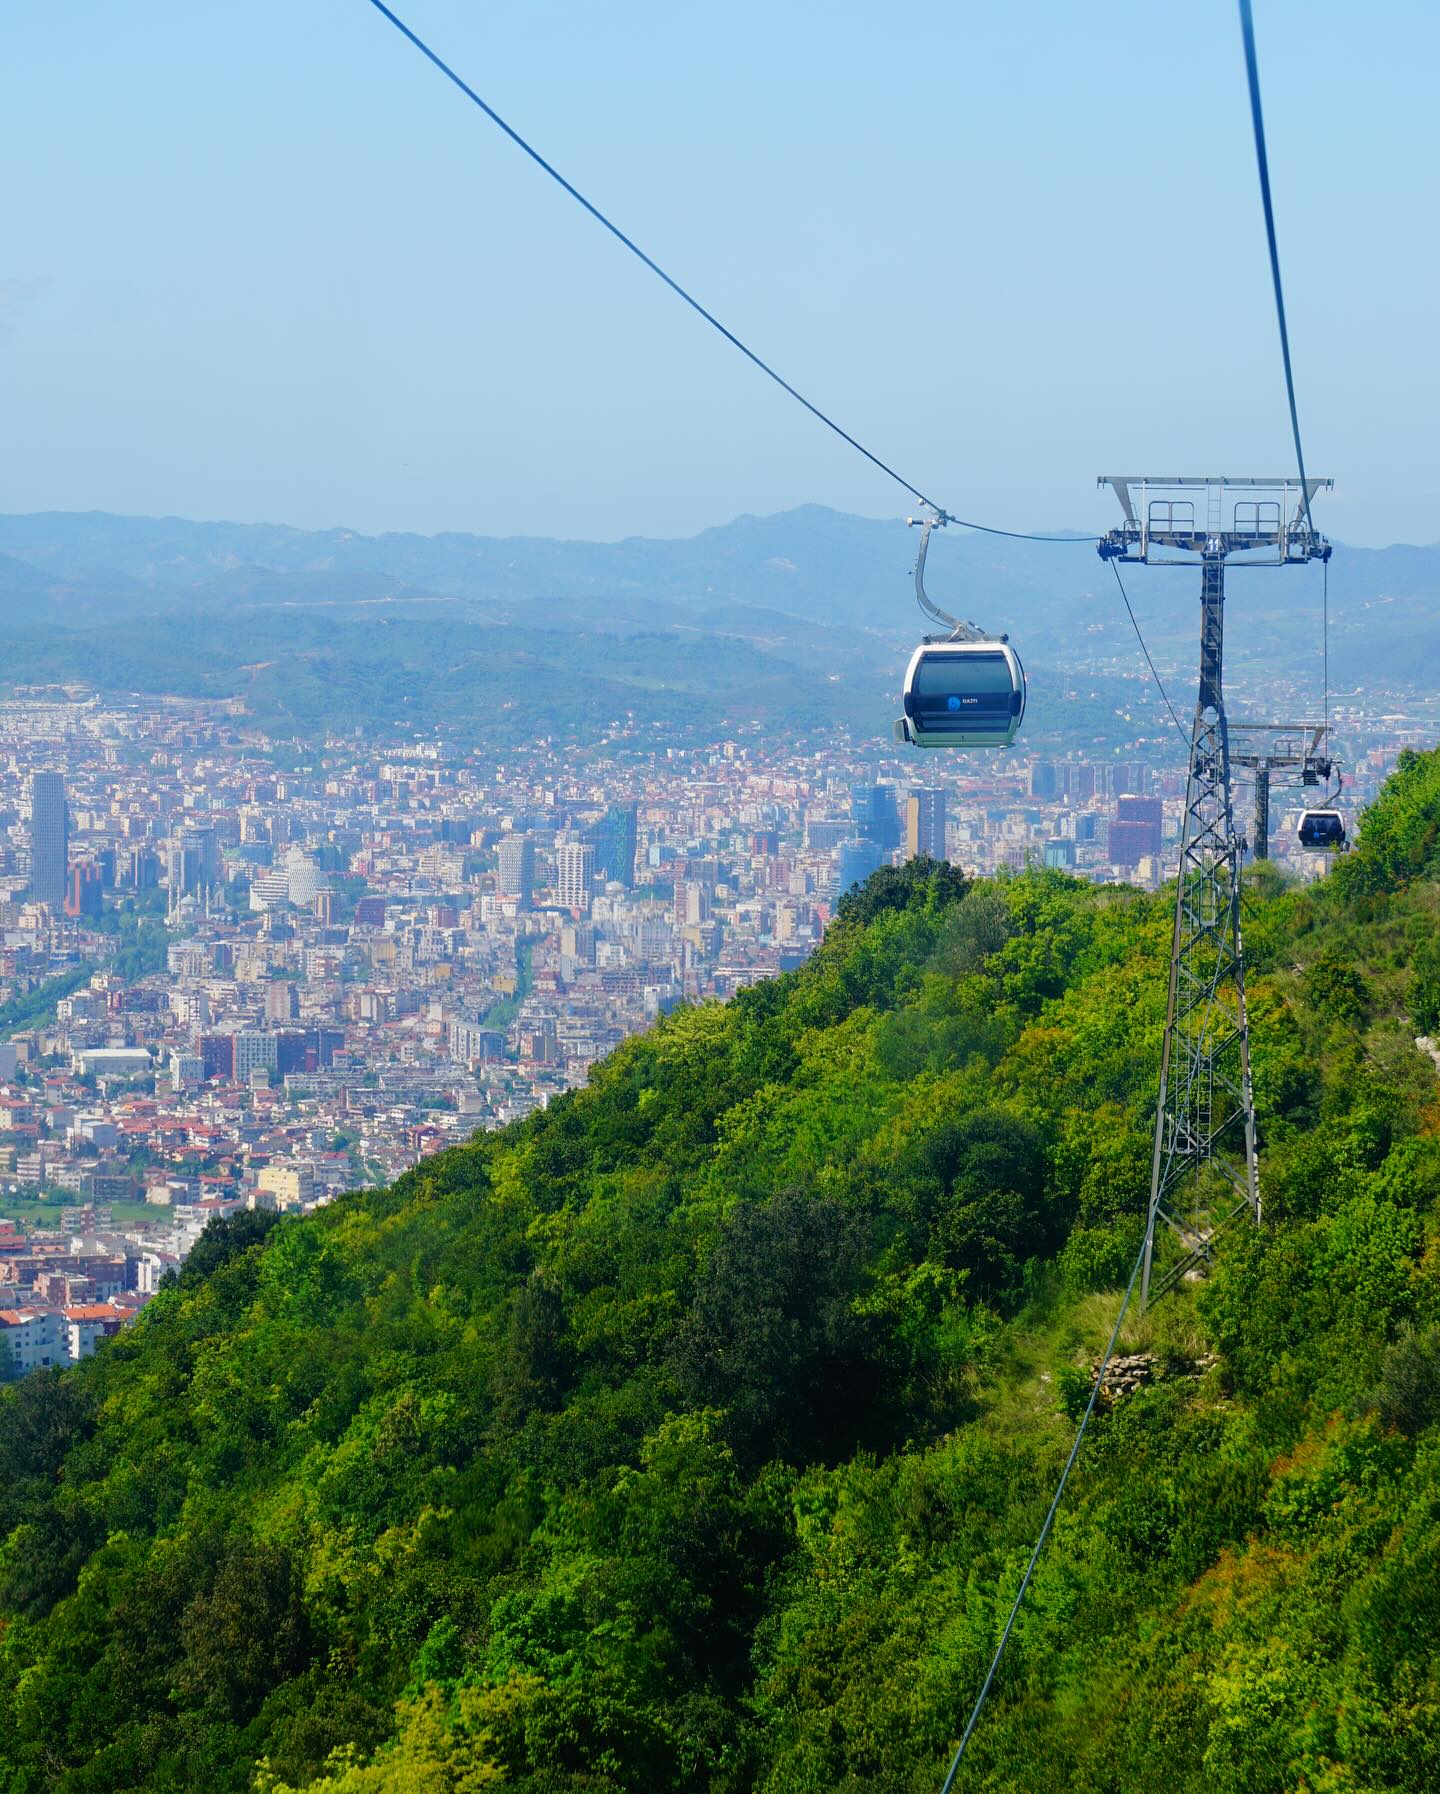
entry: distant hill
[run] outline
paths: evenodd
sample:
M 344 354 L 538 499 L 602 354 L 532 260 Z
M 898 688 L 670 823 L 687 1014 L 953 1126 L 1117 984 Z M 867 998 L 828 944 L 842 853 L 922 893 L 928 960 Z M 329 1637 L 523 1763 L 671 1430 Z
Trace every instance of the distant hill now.
M 578 638 L 586 638 L 584 691 L 571 690 L 574 738 L 630 708 L 644 721 L 709 730 L 731 715 L 830 722 L 849 716 L 883 728 L 905 649 L 922 627 L 909 577 L 916 539 L 901 520 L 872 520 L 807 505 L 772 517 L 744 516 L 683 540 L 633 538 L 613 543 L 442 534 L 434 537 L 66 513 L 0 517 L 0 626 L 8 629 L 8 678 L 104 678 L 140 691 L 193 689 L 242 697 L 267 721 L 298 709 L 313 721 L 341 700 L 351 668 L 368 668 L 355 692 L 366 723 L 398 703 L 418 673 L 432 686 L 409 695 L 427 713 L 487 698 L 462 669 L 488 663 L 521 681 L 508 695 L 524 708 L 543 706 L 542 687 L 527 685 L 529 661 L 574 668 Z M 1031 670 L 1061 667 L 1130 680 L 1142 669 L 1131 626 L 1109 573 L 1087 545 L 1001 539 L 955 531 L 935 541 L 931 594 L 954 612 L 1013 635 Z M 1339 686 L 1397 695 L 1440 684 L 1440 546 L 1338 550 L 1330 570 L 1331 660 Z M 1232 571 L 1229 631 L 1232 670 L 1245 678 L 1319 684 L 1321 571 Z M 1194 574 L 1129 569 L 1126 584 L 1159 665 L 1188 672 L 1194 659 Z M 235 668 L 270 661 L 271 680 L 237 679 Z M 1134 689 L 1107 688 L 1105 709 L 1126 708 Z M 624 651 L 599 643 L 614 636 L 649 639 Z M 134 631 L 140 617 L 166 619 L 165 628 Z
M 650 630 L 604 631 L 597 626 L 539 629 L 479 621 L 474 610 L 443 618 L 432 610 L 345 612 L 273 607 L 218 614 L 172 612 L 69 630 L 26 628 L 7 633 L 4 672 L 11 686 L 82 683 L 114 696 L 164 693 L 203 699 L 239 699 L 255 723 L 284 737 L 336 730 L 384 739 L 439 728 L 503 746 L 543 738 L 571 746 L 624 732 L 640 747 L 714 740 L 756 723 L 793 737 L 819 731 L 888 749 L 904 652 L 870 637 L 859 649 L 847 632 L 784 620 L 756 638 L 705 632 L 695 623 Z M 1033 666 L 1026 740 L 1032 745 L 1076 744 L 1104 751 L 1130 741 L 1157 705 L 1139 681 L 1088 675 L 1080 681 Z
M 916 622 L 908 576 L 916 537 L 899 520 L 868 519 L 810 505 L 768 517 L 743 516 L 689 538 L 589 542 L 539 538 L 300 530 L 283 526 L 124 517 L 97 512 L 0 516 L 0 618 L 16 623 L 37 599 L 49 598 L 51 623 L 72 625 L 168 609 L 227 611 L 257 605 L 423 604 L 440 600 L 490 608 L 493 619 L 546 627 L 554 618 L 587 615 L 598 627 L 641 623 L 651 605 L 678 605 L 710 613 L 735 606 L 864 630 L 910 632 Z M 1090 646 L 1094 629 L 1129 628 L 1104 569 L 1086 546 L 1008 540 L 957 531 L 937 539 L 932 553 L 933 593 L 951 609 L 1020 634 L 1041 658 Z M 1378 664 L 1400 641 L 1440 661 L 1440 545 L 1338 549 L 1330 571 L 1335 636 Z M 1242 619 L 1265 651 L 1283 650 L 1318 612 L 1318 573 L 1232 574 Z M 1134 596 L 1161 636 L 1189 641 L 1193 618 L 1181 599 L 1185 575 L 1133 571 Z
M 908 571 L 915 540 L 900 521 L 878 521 L 808 506 L 770 517 L 744 516 L 684 540 L 633 538 L 611 544 L 522 537 L 392 534 L 370 537 L 346 530 L 307 532 L 284 527 L 61 513 L 0 517 L 0 551 L 28 564 L 52 581 L 62 613 L 130 612 L 180 604 L 222 607 L 283 597 L 302 604 L 431 597 L 500 606 L 640 600 L 702 605 L 737 603 L 811 620 L 873 628 L 909 621 Z M 1084 555 L 1034 544 L 1007 544 L 997 553 L 983 537 L 937 543 L 933 562 L 942 581 L 946 571 L 969 592 L 1009 601 L 1032 598 L 1066 581 L 1065 564 L 1093 572 Z

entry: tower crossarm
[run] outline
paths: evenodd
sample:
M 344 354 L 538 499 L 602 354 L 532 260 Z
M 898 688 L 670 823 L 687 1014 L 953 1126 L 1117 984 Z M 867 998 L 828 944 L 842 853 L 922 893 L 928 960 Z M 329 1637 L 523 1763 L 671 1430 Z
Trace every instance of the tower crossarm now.
M 1331 479 L 1306 478 L 1304 486 L 1292 476 L 1137 476 L 1101 475 L 1096 483 L 1113 488 L 1125 520 L 1099 540 L 1098 551 L 1102 557 L 1146 564 L 1192 564 L 1196 559 L 1242 556 L 1247 566 L 1298 564 L 1330 557 L 1331 545 L 1309 522 L 1309 501 L 1317 492 L 1334 487 Z

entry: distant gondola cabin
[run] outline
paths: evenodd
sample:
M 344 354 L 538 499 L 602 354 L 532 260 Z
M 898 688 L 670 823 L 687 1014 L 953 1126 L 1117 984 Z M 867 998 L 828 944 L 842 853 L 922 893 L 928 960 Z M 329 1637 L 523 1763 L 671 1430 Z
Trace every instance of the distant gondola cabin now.
M 1346 834 L 1343 818 L 1336 809 L 1308 809 L 1302 813 L 1298 829 L 1298 838 L 1301 846 L 1312 851 L 1335 851 L 1345 846 Z

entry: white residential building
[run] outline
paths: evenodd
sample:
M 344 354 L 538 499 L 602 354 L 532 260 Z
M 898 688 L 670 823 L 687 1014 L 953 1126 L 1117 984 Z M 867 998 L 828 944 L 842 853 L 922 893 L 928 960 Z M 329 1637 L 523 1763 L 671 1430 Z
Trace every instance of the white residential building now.
M 8 1348 L 9 1374 L 13 1376 L 23 1375 L 37 1368 L 69 1362 L 69 1343 L 62 1313 L 53 1309 L 26 1306 L 14 1309 L 0 1309 L 0 1338 Z
M 557 848 L 557 892 L 560 905 L 573 911 L 588 914 L 592 899 L 594 878 L 595 850 L 589 843 L 566 843 Z

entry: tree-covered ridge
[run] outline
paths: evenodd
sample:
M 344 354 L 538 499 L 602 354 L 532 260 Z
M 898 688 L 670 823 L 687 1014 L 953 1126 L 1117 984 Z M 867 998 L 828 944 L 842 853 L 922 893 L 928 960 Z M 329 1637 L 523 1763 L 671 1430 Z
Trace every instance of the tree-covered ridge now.
M 218 1229 L 134 1330 L 73 1371 L 31 1378 L 0 1395 L 0 1785 L 10 1794 L 139 1789 L 676 1791 L 932 1790 L 982 1675 L 1070 1436 L 1062 1412 L 1106 1328 L 1140 1236 L 1168 945 L 1167 902 L 1042 874 L 980 884 L 925 864 L 878 875 L 851 898 L 811 964 L 723 1005 L 684 1010 L 621 1049 L 550 1110 L 304 1220 Z M 1440 818 L 1440 755 L 1410 765 L 1372 813 L 1341 876 L 1302 894 L 1264 874 L 1246 888 L 1266 1228 L 1236 1234 L 1213 1276 L 1127 1334 L 1170 1373 L 1097 1420 L 967 1769 L 967 1787 L 1253 1794 L 1431 1787 L 1440 1761 L 1440 1396 L 1435 1068 L 1411 1040 L 1439 896 L 1413 809 Z

